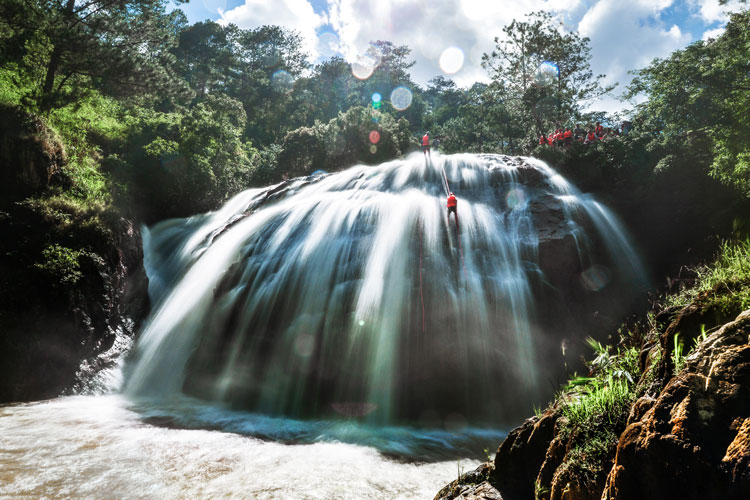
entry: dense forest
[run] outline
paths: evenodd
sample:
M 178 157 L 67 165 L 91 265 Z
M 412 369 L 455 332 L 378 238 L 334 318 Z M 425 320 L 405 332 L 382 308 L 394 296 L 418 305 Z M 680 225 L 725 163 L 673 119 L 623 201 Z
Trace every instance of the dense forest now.
M 17 112 L 43 122 L 65 148 L 65 160 L 57 182 L 70 201 L 105 209 L 114 203 L 146 221 L 208 210 L 247 186 L 274 183 L 286 177 L 344 168 L 358 162 L 376 164 L 415 149 L 423 132 L 429 130 L 446 152 L 534 153 L 559 162 L 558 156 L 588 156 L 643 184 L 665 170 L 685 168 L 685 159 L 702 158 L 701 169 L 747 196 L 750 192 L 747 136 L 748 128 L 748 11 L 734 14 L 724 33 L 716 39 L 700 41 L 637 72 L 624 97 L 646 99 L 625 117 L 587 111 L 592 100 L 610 91 L 590 72 L 590 41 L 563 29 L 548 15 L 540 12 L 506 26 L 494 50 L 482 59 L 491 81 L 463 88 L 438 75 L 424 88 L 411 80 L 410 48 L 374 40 L 366 54 L 353 65 L 337 56 L 312 65 L 298 34 L 274 25 L 250 30 L 208 21 L 189 25 L 180 10 L 166 11 L 166 2 L 157 0 L 72 2 L 3 1 L 0 25 L 0 97 L 5 113 Z M 533 151 L 539 135 L 555 128 L 598 122 L 617 128 L 626 117 L 634 124 L 631 133 L 586 150 Z M 378 131 L 377 143 L 371 142 L 371 131 Z

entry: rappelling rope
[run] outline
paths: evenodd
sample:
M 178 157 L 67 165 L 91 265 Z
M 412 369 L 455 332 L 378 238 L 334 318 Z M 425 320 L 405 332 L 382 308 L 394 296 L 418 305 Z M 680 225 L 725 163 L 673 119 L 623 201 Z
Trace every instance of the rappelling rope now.
M 456 237 L 457 241 L 462 264 L 462 268 L 464 273 L 464 279 L 467 280 L 468 274 L 466 270 L 465 262 L 461 245 L 461 240 L 459 231 L 459 227 L 458 216 L 456 212 L 455 216 L 456 220 Z M 441 173 L 441 177 L 443 182 L 443 186 L 446 192 L 447 197 L 451 192 L 449 184 L 443 162 L 440 166 Z M 421 252 L 420 254 L 420 287 L 421 285 Z M 450 219 L 448 216 L 448 221 L 450 224 Z M 421 239 L 419 244 L 421 245 Z M 420 253 L 421 251 L 421 246 L 420 247 Z M 423 316 L 424 318 L 424 311 Z
M 468 272 L 467 274 L 464 258 L 462 249 L 461 244 L 461 240 L 458 228 L 459 227 L 458 222 L 457 215 L 456 217 L 456 227 L 457 225 L 456 236 L 460 255 L 464 274 L 464 278 L 468 283 Z
M 456 237 L 457 241 L 463 269 L 464 273 L 464 279 L 467 280 L 468 274 L 466 270 L 465 262 L 461 245 L 461 239 L 459 231 L 459 225 L 458 216 L 456 212 L 455 216 L 456 222 Z M 449 195 L 451 191 L 445 170 L 444 166 L 441 162 L 441 169 L 444 186 L 446 190 L 446 195 Z M 450 224 L 450 217 L 449 222 Z
M 422 265 L 423 252 L 422 247 L 422 240 L 421 221 L 418 221 L 417 224 L 419 243 L 419 271 L 420 293 L 421 306 L 422 316 L 422 332 L 425 333 L 425 312 L 423 292 Z
M 444 167 L 445 166 L 441 163 L 440 167 L 442 175 L 442 178 L 446 192 L 446 196 L 447 196 L 451 193 L 446 173 Z

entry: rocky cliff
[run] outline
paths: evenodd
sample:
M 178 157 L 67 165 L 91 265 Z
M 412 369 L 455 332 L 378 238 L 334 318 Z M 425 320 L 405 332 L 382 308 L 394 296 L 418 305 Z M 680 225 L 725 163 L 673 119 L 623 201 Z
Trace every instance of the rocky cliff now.
M 547 410 L 529 419 L 511 432 L 497 450 L 494 460 L 463 476 L 441 490 L 435 499 L 574 500 L 750 499 L 750 309 L 737 314 L 731 307 L 718 308 L 715 296 L 734 292 L 729 290 L 713 290 L 696 297 L 688 306 L 667 309 L 651 319 L 651 332 L 641 338 L 638 360 L 640 379 L 632 381 L 630 395 L 624 393 L 620 407 L 616 398 L 605 401 L 598 414 L 592 394 L 613 393 L 620 384 L 610 375 L 604 388 L 589 385 L 587 391 L 575 390 L 570 383 Z M 681 353 L 682 345 L 695 346 L 686 358 Z M 580 411 L 586 403 L 589 414 L 582 421 Z
M 139 228 L 106 205 L 88 203 L 68 194 L 72 182 L 65 174 L 66 157 L 65 146 L 41 119 L 13 110 L 3 109 L 4 120 L 0 128 L 0 295 L 0 402 L 33 400 L 53 397 L 72 387 L 105 362 L 101 355 L 112 348 L 118 335 L 132 335 L 136 325 L 147 313 L 146 282 Z

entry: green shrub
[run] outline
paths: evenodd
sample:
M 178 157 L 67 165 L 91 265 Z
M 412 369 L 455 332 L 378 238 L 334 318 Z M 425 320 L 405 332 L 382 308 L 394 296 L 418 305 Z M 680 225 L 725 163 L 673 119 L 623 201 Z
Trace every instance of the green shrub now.
M 79 258 L 87 252 L 76 250 L 57 244 L 53 244 L 48 246 L 43 250 L 41 255 L 42 261 L 34 264 L 34 267 L 42 273 L 49 281 L 51 285 L 56 288 L 63 288 L 75 285 L 83 276 L 80 267 Z
M 597 423 L 615 424 L 621 420 L 622 415 L 627 413 L 629 406 L 635 398 L 633 384 L 610 375 L 607 379 L 593 378 L 587 381 L 583 388 L 579 388 L 576 393 L 563 407 L 563 414 L 568 420 L 569 425 L 573 427 L 581 427 Z
M 586 363 L 590 370 L 590 376 L 586 377 L 573 376 L 560 396 L 562 403 L 562 413 L 566 420 L 565 427 L 568 433 L 578 429 L 594 429 L 601 428 L 605 432 L 611 432 L 616 428 L 623 426 L 628 414 L 630 405 L 636 397 L 636 383 L 640 375 L 638 360 L 638 351 L 635 347 L 619 348 L 611 353 L 608 347 L 590 338 L 586 341 L 596 354 L 593 360 Z

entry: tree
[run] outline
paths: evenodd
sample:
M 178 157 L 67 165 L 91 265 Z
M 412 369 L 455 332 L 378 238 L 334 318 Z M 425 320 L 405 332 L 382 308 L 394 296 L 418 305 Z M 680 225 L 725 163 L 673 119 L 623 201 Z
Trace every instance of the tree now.
M 5 31 L 12 33 L 11 37 L 3 39 L 0 51 L 4 58 L 13 57 L 36 84 L 28 97 L 43 112 L 78 102 L 94 89 L 115 96 L 139 95 L 159 89 L 179 90 L 179 85 L 171 73 L 169 48 L 174 42 L 178 30 L 186 21 L 181 11 L 165 12 L 166 0 L 4 0 L 0 15 L 5 21 Z
M 326 122 L 338 116 L 339 113 L 347 109 L 348 96 L 359 83 L 352 75 L 351 67 L 345 60 L 339 57 L 334 57 L 317 65 L 310 76 L 298 79 L 295 85 L 293 96 L 298 109 L 303 115 L 301 125 L 312 126 L 317 121 Z
M 197 23 L 180 31 L 178 45 L 171 50 L 177 61 L 176 67 L 181 77 L 185 79 L 200 99 L 212 91 L 227 91 L 230 80 L 238 74 L 238 58 L 227 32 L 223 26 L 211 21 Z
M 238 62 L 236 71 L 228 81 L 227 94 L 243 103 L 247 116 L 246 135 L 256 144 L 267 145 L 281 140 L 286 132 L 298 126 L 299 121 L 291 94 L 298 78 L 309 66 L 306 55 L 302 48 L 302 38 L 298 33 L 276 26 L 265 26 L 251 30 L 242 30 L 231 25 L 226 28 Z
M 483 55 L 483 65 L 489 72 L 492 79 L 503 91 L 506 100 L 516 101 L 517 120 L 529 130 L 534 127 L 536 137 L 557 125 L 576 118 L 588 103 L 613 89 L 614 85 L 607 87 L 600 86 L 604 75 L 594 76 L 589 66 L 590 54 L 589 39 L 574 32 L 568 32 L 561 26 L 555 24 L 551 15 L 543 12 L 529 14 L 527 21 L 514 21 L 503 29 L 504 38 L 495 38 L 495 51 Z
M 520 148 L 520 139 L 524 134 L 524 130 L 518 127 L 508 104 L 504 99 L 504 94 L 498 84 L 494 82 L 490 84 L 476 83 L 470 88 L 462 92 L 460 99 L 457 103 L 456 115 L 448 120 L 436 129 L 437 135 L 442 138 L 441 142 L 445 150 L 451 152 L 467 151 L 517 153 Z
M 638 72 L 628 90 L 627 98 L 644 95 L 649 98 L 637 107 L 636 124 L 652 134 L 654 141 L 668 147 L 684 150 L 699 139 L 710 140 L 713 159 L 710 168 L 713 176 L 741 190 L 746 196 L 750 196 L 750 149 L 747 138 L 750 133 L 750 38 L 750 11 L 745 10 L 732 15 L 724 33 L 716 39 L 696 42 L 685 49 L 674 52 L 668 59 L 655 61 L 648 67 Z
M 447 79 L 441 76 L 437 76 L 429 81 L 427 89 L 424 93 L 424 97 L 429 106 L 435 124 L 440 125 L 457 116 L 459 107 L 463 101 L 464 93 L 457 86 L 453 80 Z

